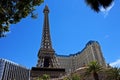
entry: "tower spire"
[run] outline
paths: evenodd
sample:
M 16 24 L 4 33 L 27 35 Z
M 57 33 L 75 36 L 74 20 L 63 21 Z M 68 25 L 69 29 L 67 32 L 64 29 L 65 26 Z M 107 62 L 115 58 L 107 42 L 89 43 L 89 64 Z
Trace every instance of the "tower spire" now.
M 43 11 L 44 15 L 44 21 L 43 28 L 42 39 L 40 49 L 38 53 L 38 60 L 37 67 L 50 67 L 57 68 L 58 66 L 58 64 L 55 56 L 55 52 L 53 48 L 52 49 L 52 44 L 50 34 L 49 19 L 48 15 L 49 11 L 49 9 L 47 5 L 46 5 Z
M 52 49 L 52 44 L 50 34 L 49 21 L 49 17 L 48 16 L 49 10 L 47 5 L 46 5 L 43 11 L 44 15 L 44 19 L 43 30 L 42 36 L 41 49 Z

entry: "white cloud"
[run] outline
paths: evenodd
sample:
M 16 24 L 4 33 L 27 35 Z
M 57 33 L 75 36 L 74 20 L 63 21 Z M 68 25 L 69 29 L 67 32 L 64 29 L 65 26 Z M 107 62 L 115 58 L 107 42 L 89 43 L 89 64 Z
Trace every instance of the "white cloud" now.
M 109 64 L 113 67 L 120 67 L 120 59 L 119 59 L 114 62 L 113 62 Z
M 105 18 L 108 14 L 108 13 L 113 7 L 115 3 L 113 1 L 110 7 L 109 5 L 109 7 L 105 9 L 102 7 L 100 9 L 101 12 L 103 12 Z

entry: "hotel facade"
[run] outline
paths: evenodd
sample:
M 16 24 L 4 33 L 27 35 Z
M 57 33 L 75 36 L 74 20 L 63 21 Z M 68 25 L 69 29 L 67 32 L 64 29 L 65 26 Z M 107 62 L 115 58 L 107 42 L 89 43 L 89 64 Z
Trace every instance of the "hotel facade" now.
M 30 74 L 29 71 L 30 73 L 29 69 L 26 68 L 18 64 L 8 60 L 4 59 L 0 59 L 0 80 L 29 80 L 29 76 Z
M 106 65 L 105 60 L 102 54 L 101 48 L 98 42 L 96 41 L 89 41 L 86 45 L 84 49 L 81 51 L 77 53 L 71 54 L 67 56 L 63 55 L 58 55 L 56 56 L 60 65 L 61 68 L 65 68 L 66 72 L 69 73 L 73 72 L 82 67 L 83 67 L 87 66 L 90 62 L 95 61 L 97 61 L 101 66 L 106 67 Z

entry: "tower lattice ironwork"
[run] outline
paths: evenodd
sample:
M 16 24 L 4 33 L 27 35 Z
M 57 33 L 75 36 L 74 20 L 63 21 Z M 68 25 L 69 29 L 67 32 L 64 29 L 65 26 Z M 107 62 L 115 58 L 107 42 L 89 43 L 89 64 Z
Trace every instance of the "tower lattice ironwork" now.
M 48 17 L 49 11 L 49 9 L 47 5 L 46 5 L 43 11 L 44 15 L 44 21 L 43 28 L 42 39 L 40 49 L 38 53 L 38 60 L 37 67 L 44 68 L 44 67 L 53 68 L 59 68 L 60 67 L 58 63 L 57 58 L 56 58 L 54 49 L 52 48 L 52 44 L 50 34 L 49 19 L 49 15 Z

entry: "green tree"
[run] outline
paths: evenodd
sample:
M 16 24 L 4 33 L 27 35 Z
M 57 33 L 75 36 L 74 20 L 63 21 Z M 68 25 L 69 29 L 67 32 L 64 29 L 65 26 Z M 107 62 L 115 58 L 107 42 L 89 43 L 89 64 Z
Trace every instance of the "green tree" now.
M 101 71 L 102 68 L 97 61 L 94 61 L 90 62 L 86 71 L 86 75 L 88 75 L 92 74 L 92 75 L 94 79 L 95 80 L 99 80 L 98 72 Z
M 67 77 L 63 77 L 65 78 L 62 80 L 71 80 Z
M 72 80 L 81 80 L 79 75 L 75 74 L 74 73 L 71 77 Z
M 116 67 L 112 67 L 114 68 L 110 68 L 106 71 L 108 76 L 107 77 L 108 80 L 120 80 L 120 68 Z
M 78 74 L 72 73 L 72 74 L 66 77 L 65 76 L 63 80 L 81 80 L 80 76 Z
M 101 7 L 103 7 L 105 9 L 111 5 L 111 3 L 115 0 L 85 0 L 86 4 L 89 5 L 92 9 L 93 10 L 97 12 L 99 12 Z
M 45 73 L 42 77 L 43 80 L 49 80 L 50 78 L 50 76 L 46 74 Z
M 0 37 L 6 36 L 5 35 L 5 33 L 9 31 L 9 25 L 11 24 L 15 24 L 19 22 L 20 22 L 21 19 L 27 17 L 30 13 L 31 15 L 31 17 L 35 18 L 35 14 L 32 12 L 35 10 L 35 6 L 39 6 L 44 0 L 0 0 Z

